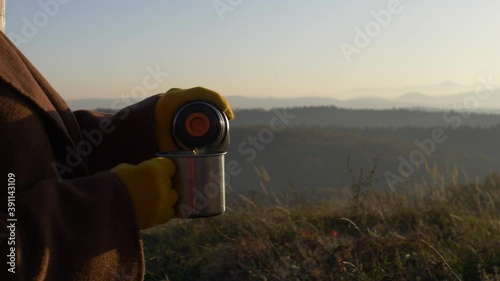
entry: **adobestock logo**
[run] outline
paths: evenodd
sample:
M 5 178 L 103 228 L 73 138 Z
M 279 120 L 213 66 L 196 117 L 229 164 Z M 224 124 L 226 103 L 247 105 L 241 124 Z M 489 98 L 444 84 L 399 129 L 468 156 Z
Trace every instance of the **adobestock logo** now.
M 41 28 L 47 26 L 51 18 L 53 18 L 59 14 L 61 6 L 67 4 L 72 0 L 41 0 L 37 3 L 40 9 L 33 14 L 30 18 L 22 17 L 22 25 L 20 34 L 13 32 L 9 32 L 8 35 L 15 45 L 19 47 L 22 44 L 26 44 L 38 34 Z
M 355 54 L 360 54 L 362 50 L 369 46 L 373 39 L 380 35 L 383 29 L 388 27 L 392 21 L 394 15 L 399 15 L 403 10 L 400 0 L 390 0 L 387 4 L 386 8 L 379 11 L 371 11 L 372 20 L 366 23 L 362 29 L 357 26 L 353 28 L 355 33 L 352 44 L 340 42 L 339 47 L 348 63 L 352 63 L 352 56 Z
M 229 12 L 233 12 L 236 8 L 242 4 L 243 0 L 213 0 L 212 4 L 220 20 L 220 21 L 224 21 L 225 17 L 225 14 Z

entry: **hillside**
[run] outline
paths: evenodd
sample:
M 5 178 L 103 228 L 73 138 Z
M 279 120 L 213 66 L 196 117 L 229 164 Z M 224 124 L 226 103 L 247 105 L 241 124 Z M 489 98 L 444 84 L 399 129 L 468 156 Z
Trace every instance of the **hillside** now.
M 396 129 L 386 128 L 374 128 L 370 129 L 333 127 L 325 128 L 288 128 L 280 132 L 275 133 L 269 138 L 262 134 L 266 127 L 233 127 L 231 133 L 232 141 L 227 157 L 227 161 L 236 161 L 241 168 L 241 173 L 230 178 L 230 185 L 239 192 L 261 191 L 263 185 L 269 190 L 281 192 L 296 188 L 312 197 L 317 196 L 321 190 L 348 186 L 350 182 L 348 163 L 349 158 L 351 167 L 356 173 L 360 169 L 367 171 L 373 167 L 377 158 L 374 188 L 387 191 L 390 187 L 385 176 L 387 172 L 400 176 L 399 169 L 403 161 L 411 162 L 410 156 L 413 151 L 421 151 L 425 157 L 419 165 L 412 165 L 415 170 L 408 178 L 404 177 L 404 181 L 396 184 L 401 187 L 409 183 L 430 182 L 428 170 L 435 170 L 448 175 L 453 175 L 457 181 L 462 182 L 479 177 L 483 177 L 492 171 L 500 171 L 500 151 L 497 146 L 500 135 L 500 126 L 489 128 L 477 128 L 463 127 L 456 130 L 451 129 L 443 130 L 447 137 L 447 141 L 441 144 L 436 143 L 434 151 L 424 151 L 414 142 L 432 138 L 434 128 L 415 128 L 409 127 Z M 252 145 L 251 139 L 264 140 Z M 434 152 L 429 157 L 425 152 Z

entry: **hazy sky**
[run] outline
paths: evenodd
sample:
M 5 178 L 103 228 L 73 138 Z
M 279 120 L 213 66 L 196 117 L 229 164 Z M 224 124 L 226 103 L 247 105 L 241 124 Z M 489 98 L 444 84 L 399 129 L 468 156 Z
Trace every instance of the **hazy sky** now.
M 443 1 L 427 0 L 315 0 L 218 0 L 214 1 L 186 0 L 109 1 L 85 0 L 7 0 L 7 34 L 66 99 L 93 97 L 120 97 L 143 85 L 144 78 L 148 76 L 147 67 L 169 73 L 168 77 L 158 76 L 159 85 L 150 82 L 146 93 L 153 94 L 174 87 L 186 88 L 200 85 L 216 90 L 225 95 L 293 97 L 310 95 L 346 98 L 344 91 L 351 88 L 398 87 L 453 81 L 460 84 L 476 84 L 478 76 L 490 75 L 500 79 L 500 2 L 495 0 L 474 1 L 466 0 Z M 351 50 L 350 61 L 346 59 L 345 50 Z M 363 31 L 364 35 L 360 35 L 356 28 Z

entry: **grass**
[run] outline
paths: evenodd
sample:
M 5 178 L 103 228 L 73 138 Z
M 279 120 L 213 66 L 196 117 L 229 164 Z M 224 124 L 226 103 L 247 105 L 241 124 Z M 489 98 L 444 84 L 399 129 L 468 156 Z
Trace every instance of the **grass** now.
M 297 202 L 267 191 L 251 198 L 240 195 L 233 201 L 225 214 L 215 218 L 191 220 L 174 220 L 167 224 L 142 233 L 146 258 L 146 280 L 379 280 L 473 280 L 500 281 L 500 176 L 493 174 L 483 182 L 464 185 L 454 184 L 444 187 L 437 184 L 420 186 L 410 184 L 401 192 L 376 192 L 369 190 L 369 185 L 354 185 L 364 180 L 354 180 L 352 192 L 362 192 L 362 197 L 352 194 L 351 199 L 338 200 L 345 191 L 336 189 L 331 191 L 331 200 Z M 441 175 L 436 172 L 436 183 Z

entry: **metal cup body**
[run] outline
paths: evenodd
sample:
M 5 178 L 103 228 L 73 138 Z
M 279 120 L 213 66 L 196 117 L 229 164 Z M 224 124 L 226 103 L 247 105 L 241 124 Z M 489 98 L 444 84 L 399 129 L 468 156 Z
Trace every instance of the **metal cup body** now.
M 157 156 L 165 157 L 173 161 L 176 167 L 176 171 L 172 179 L 172 188 L 177 191 L 178 200 L 174 208 L 176 218 L 201 218 L 215 216 L 222 214 L 225 210 L 225 186 L 224 159 L 226 152 L 209 153 L 196 155 L 190 151 L 182 151 L 178 152 L 173 152 L 157 153 Z

